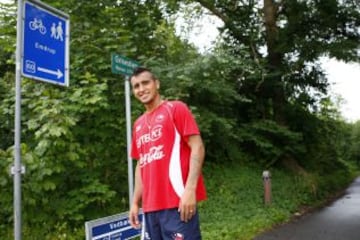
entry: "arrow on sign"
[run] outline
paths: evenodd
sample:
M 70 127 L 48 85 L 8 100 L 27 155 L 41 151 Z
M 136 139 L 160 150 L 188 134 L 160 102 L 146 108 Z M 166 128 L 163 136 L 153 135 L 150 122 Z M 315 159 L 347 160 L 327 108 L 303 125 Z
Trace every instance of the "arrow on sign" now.
M 50 74 L 57 75 L 57 77 L 58 79 L 62 77 L 63 75 L 63 74 L 58 68 L 57 71 L 50 70 L 45 68 L 39 67 L 37 67 L 37 70 L 43 72 Z

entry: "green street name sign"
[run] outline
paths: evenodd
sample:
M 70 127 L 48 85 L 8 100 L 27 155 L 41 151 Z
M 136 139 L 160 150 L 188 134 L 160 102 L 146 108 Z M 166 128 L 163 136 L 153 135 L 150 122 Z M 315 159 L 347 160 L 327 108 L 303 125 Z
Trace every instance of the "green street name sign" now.
M 128 76 L 132 75 L 133 72 L 135 68 L 139 67 L 139 63 L 124 56 L 113 53 L 111 55 L 111 59 L 112 73 L 117 74 L 122 74 Z

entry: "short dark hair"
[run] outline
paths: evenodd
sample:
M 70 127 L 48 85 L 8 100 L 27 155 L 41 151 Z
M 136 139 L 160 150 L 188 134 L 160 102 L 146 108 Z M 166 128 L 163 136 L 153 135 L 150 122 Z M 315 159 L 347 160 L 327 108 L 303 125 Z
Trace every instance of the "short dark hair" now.
M 148 72 L 152 75 L 150 76 L 155 80 L 157 80 L 157 78 L 151 70 L 150 68 L 142 67 L 138 67 L 136 68 L 135 68 L 130 78 L 131 79 L 133 77 L 135 77 L 139 75 L 144 72 Z

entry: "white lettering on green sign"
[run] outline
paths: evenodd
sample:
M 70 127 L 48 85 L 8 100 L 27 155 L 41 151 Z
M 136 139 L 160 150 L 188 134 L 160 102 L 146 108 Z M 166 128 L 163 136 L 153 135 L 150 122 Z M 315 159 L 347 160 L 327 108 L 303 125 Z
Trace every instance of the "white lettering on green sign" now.
M 115 63 L 116 63 L 127 66 L 128 67 L 134 69 L 139 65 L 134 62 L 129 60 L 127 60 L 125 59 L 120 57 L 117 55 L 115 55 Z
M 117 54 L 112 54 L 112 72 L 118 74 L 130 75 L 133 73 L 134 69 L 138 67 L 139 65 L 137 62 Z

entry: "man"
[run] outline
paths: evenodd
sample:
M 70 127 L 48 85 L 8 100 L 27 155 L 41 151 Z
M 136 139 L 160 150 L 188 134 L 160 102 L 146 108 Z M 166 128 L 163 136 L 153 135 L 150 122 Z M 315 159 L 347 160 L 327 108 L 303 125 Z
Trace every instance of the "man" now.
M 163 101 L 159 92 L 160 82 L 148 68 L 137 68 L 130 79 L 134 96 L 144 105 L 146 111 L 134 122 L 133 131 L 131 157 L 138 160 L 135 170 L 135 183 L 133 199 L 129 214 L 129 221 L 134 228 L 140 228 L 138 217 L 141 202 L 144 214 L 143 233 L 143 239 L 161 240 L 180 239 L 190 240 L 201 239 L 197 206 L 197 202 L 206 199 L 206 193 L 201 172 L 205 154 L 204 147 L 197 124 L 187 106 L 182 101 Z

